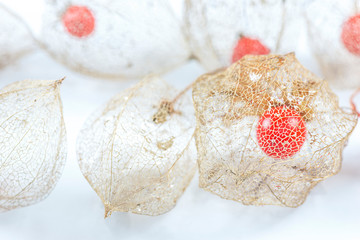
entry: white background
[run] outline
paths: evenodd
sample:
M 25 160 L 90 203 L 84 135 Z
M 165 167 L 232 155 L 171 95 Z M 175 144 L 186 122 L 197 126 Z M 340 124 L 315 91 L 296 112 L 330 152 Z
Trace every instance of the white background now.
M 0 240 L 15 239 L 177 239 L 360 239 L 360 126 L 355 129 L 344 152 L 344 160 L 341 172 L 315 187 L 304 204 L 296 209 L 273 206 L 255 207 L 242 205 L 236 202 L 224 200 L 199 188 L 197 174 L 173 210 L 161 216 L 155 217 L 144 216 L 127 213 L 113 213 L 109 219 L 103 219 L 104 209 L 100 200 L 81 174 L 76 160 L 75 145 L 77 134 L 87 116 L 117 93 L 135 83 L 136 80 L 111 81 L 103 79 L 89 77 L 72 71 L 51 59 L 46 53 L 39 49 L 0 71 L 0 88 L 14 81 L 26 79 L 59 79 L 66 75 L 61 91 L 64 108 L 64 115 L 68 136 L 68 159 L 62 176 L 56 187 L 47 199 L 37 204 L 0 214 Z M 185 86 L 205 71 L 194 61 L 190 61 L 183 66 L 165 75 L 166 80 L 180 88 Z M 41 9 L 40 1 L 9 1 L 1 0 L 14 8 L 35 29 Z M 311 56 L 303 46 L 298 53 L 300 60 L 310 68 L 315 69 Z M 353 90 L 336 91 L 342 106 L 349 106 L 348 101 Z M 360 107 L 360 96 L 357 102 Z

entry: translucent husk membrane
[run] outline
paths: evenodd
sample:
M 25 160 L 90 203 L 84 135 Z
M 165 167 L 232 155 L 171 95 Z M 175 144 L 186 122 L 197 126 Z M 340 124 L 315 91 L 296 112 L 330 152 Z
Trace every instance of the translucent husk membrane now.
M 212 71 L 221 67 L 228 66 L 232 63 L 232 57 L 239 40 L 244 37 L 253 39 L 258 41 L 272 53 L 286 53 L 295 49 L 299 38 L 299 25 L 302 17 L 299 13 L 300 5 L 299 1 L 267 0 L 269 1 L 257 0 L 229 0 L 225 1 L 217 0 L 186 0 L 186 15 L 184 20 L 187 25 L 186 31 L 188 35 L 189 43 L 194 55 L 207 70 Z M 244 46 L 243 52 L 254 50 L 254 46 L 250 42 Z M 247 54 L 256 54 L 247 52 Z
M 10 64 L 15 60 L 21 56 L 32 50 L 34 42 L 29 30 L 23 21 L 7 9 L 0 3 L 0 68 L 4 67 Z
M 181 22 L 177 20 L 167 0 L 152 0 L 136 1 L 120 0 L 114 1 L 92 0 L 72 0 L 52 1 L 46 1 L 42 25 L 42 30 L 39 40 L 47 51 L 56 59 L 75 70 L 92 75 L 117 79 L 122 78 L 136 78 L 143 77 L 148 74 L 165 72 L 181 64 L 189 58 L 190 52 L 182 29 Z M 90 34 L 80 37 L 69 34 L 63 20 L 64 15 L 71 6 L 79 6 L 88 9 L 94 19 L 94 28 Z M 74 24 L 73 29 L 87 27 L 87 20 L 79 17 L 85 23 L 79 24 Z M 74 15 L 78 14 L 75 10 Z
M 0 92 L 0 120 L 1 124 L 0 133 L 0 212 L 30 205 L 35 203 L 45 198 L 52 190 L 55 186 L 61 175 L 66 158 L 66 135 L 63 117 L 59 86 L 63 80 L 53 81 L 37 81 L 27 80 L 11 84 L 4 88 Z
M 341 169 L 342 152 L 344 145 L 357 122 L 357 116 L 352 112 L 347 112 L 338 107 L 338 98 L 331 92 L 326 82 L 312 74 L 300 64 L 292 53 L 285 55 L 247 56 L 224 70 L 214 73 L 200 76 L 194 84 L 193 95 L 197 124 L 195 134 L 198 153 L 198 163 L 200 175 L 200 187 L 227 199 L 235 200 L 247 205 L 281 205 L 291 207 L 297 207 L 304 202 L 310 190 L 318 183 L 328 177 L 337 173 Z M 297 153 L 290 157 L 283 159 L 275 159 L 267 155 L 260 147 L 258 143 L 256 132 L 260 116 L 266 111 L 280 105 L 294 110 L 299 113 L 305 122 L 306 130 L 306 140 Z
M 131 212 L 140 214 L 153 215 L 163 214 L 173 208 L 192 178 L 196 168 L 196 150 L 193 135 L 195 127 L 195 118 L 190 96 L 186 95 L 181 96 L 175 103 L 171 101 L 179 92 L 156 77 L 149 77 L 136 85 L 114 97 L 107 104 L 92 115 L 85 123 L 78 139 L 78 146 L 77 150 L 80 168 L 85 177 L 101 199 L 105 207 L 105 217 L 109 216 L 113 211 Z
M 360 14 L 359 1 L 355 0 L 344 0 L 340 1 L 334 0 L 328 0 L 325 5 L 323 1 L 317 0 L 313 0 L 306 6 L 305 15 L 307 21 L 308 31 L 308 39 L 311 49 L 319 64 L 325 79 L 333 86 L 337 88 L 351 88 L 360 87 L 359 72 L 360 74 L 360 53 L 356 54 L 348 50 L 342 34 L 344 29 L 355 41 L 347 40 L 348 46 L 358 48 L 360 39 L 359 21 L 355 24 L 353 29 L 345 29 L 346 22 L 352 17 Z

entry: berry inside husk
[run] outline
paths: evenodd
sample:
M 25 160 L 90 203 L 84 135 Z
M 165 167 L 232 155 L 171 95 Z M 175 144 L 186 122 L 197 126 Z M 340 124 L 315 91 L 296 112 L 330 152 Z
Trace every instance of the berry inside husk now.
M 85 6 L 70 6 L 63 15 L 62 17 L 62 21 L 67 31 L 72 35 L 81 38 L 81 37 L 85 37 L 89 35 L 94 31 L 95 23 L 95 19 L 91 11 Z
M 232 62 L 233 63 L 241 59 L 243 56 L 248 55 L 265 55 L 270 53 L 270 50 L 259 41 L 259 40 L 246 37 L 241 37 L 238 41 L 233 51 Z
M 290 108 L 283 106 L 271 108 L 262 114 L 257 127 L 257 137 L 258 143 L 264 153 L 270 157 L 277 159 L 285 159 L 294 155 L 299 152 L 305 141 L 306 137 L 306 129 L 305 122 L 298 112 Z
M 360 56 L 360 14 L 351 17 L 346 21 L 344 23 L 342 29 L 341 38 L 342 42 L 346 48 L 349 52 L 355 55 Z

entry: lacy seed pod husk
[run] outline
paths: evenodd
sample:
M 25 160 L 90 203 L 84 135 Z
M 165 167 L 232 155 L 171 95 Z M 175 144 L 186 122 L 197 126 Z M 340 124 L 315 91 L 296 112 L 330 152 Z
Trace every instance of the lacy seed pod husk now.
M 303 67 L 292 53 L 287 55 L 247 56 L 224 70 L 211 74 L 206 74 L 198 78 L 194 85 L 193 94 L 197 123 L 195 132 L 200 176 L 200 187 L 223 198 L 238 201 L 247 205 L 277 205 L 296 207 L 304 202 L 310 190 L 318 183 L 326 178 L 335 174 L 340 170 L 344 145 L 357 122 L 357 115 L 353 111 L 346 112 L 338 106 L 338 99 L 331 91 L 325 81 L 317 77 Z
M 0 68 L 4 67 L 10 64 L 21 56 L 32 50 L 34 42 L 29 30 L 23 21 L 17 16 L 0 4 Z
M 325 5 L 323 1 L 315 0 L 310 2 L 306 9 L 305 14 L 307 22 L 308 32 L 308 38 L 311 48 L 324 76 L 334 88 L 352 88 L 360 86 L 359 76 L 360 70 L 360 12 L 357 0 L 342 0 L 344 1 L 331 0 L 327 1 Z
M 275 0 L 264 1 L 260 0 L 251 1 L 245 0 L 229 0 L 225 1 L 213 0 L 186 0 L 186 16 L 187 30 L 190 46 L 194 55 L 207 70 L 212 71 L 222 67 L 226 67 L 246 54 L 259 55 L 257 54 L 280 53 L 284 53 L 295 49 L 299 33 L 291 29 L 296 27 L 294 16 L 299 16 L 296 3 L 291 1 Z
M 66 158 L 66 134 L 62 111 L 62 105 L 60 97 L 59 86 L 63 80 L 53 81 L 37 81 L 27 80 L 11 84 L 0 91 L 0 120 L 1 124 L 0 137 L 1 144 L 0 151 L 0 211 L 5 211 L 33 204 L 47 197 L 55 186 L 61 175 Z
M 131 1 L 123 0 L 112 1 L 92 0 L 66 0 L 64 1 L 47 1 L 44 13 L 42 31 L 39 40 L 48 52 L 55 58 L 73 69 L 87 74 L 117 79 L 122 78 L 133 78 L 142 77 L 151 73 L 163 73 L 181 64 L 189 58 L 190 52 L 182 29 L 181 22 L 175 17 L 168 0 L 160 0 Z
M 193 135 L 195 127 L 195 118 L 190 96 L 184 95 L 175 102 L 170 101 L 177 93 L 176 89 L 172 88 L 163 81 L 155 77 L 149 77 L 136 85 L 111 99 L 105 106 L 94 113 L 85 123 L 78 138 L 77 154 L 81 171 L 89 183 L 101 199 L 105 207 L 105 217 L 109 216 L 114 211 L 130 212 L 148 215 L 157 215 L 165 213 L 173 208 L 192 178 L 196 168 L 196 150 Z

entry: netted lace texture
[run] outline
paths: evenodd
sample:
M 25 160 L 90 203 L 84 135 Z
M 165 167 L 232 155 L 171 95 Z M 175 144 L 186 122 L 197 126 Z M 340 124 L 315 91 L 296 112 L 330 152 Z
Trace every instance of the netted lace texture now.
M 224 70 L 199 77 L 195 83 L 193 91 L 193 99 L 196 113 L 197 125 L 195 134 L 198 153 L 198 162 L 200 174 L 200 187 L 227 199 L 235 200 L 247 205 L 281 205 L 291 207 L 296 207 L 303 203 L 311 189 L 322 180 L 337 173 L 340 169 L 343 146 L 357 123 L 357 116 L 351 111 L 345 111 L 338 107 L 338 99 L 331 91 L 325 82 L 308 71 L 299 63 L 293 54 L 285 55 L 247 56 Z
M 0 139 L 1 143 L 0 152 L 0 212 L 26 206 L 37 202 L 45 198 L 55 186 L 61 174 L 66 158 L 66 136 L 62 112 L 62 104 L 60 99 L 59 90 L 60 81 L 22 81 L 10 85 L 1 90 L 0 95 L 0 120 L 1 124 L 0 133 Z
M 193 135 L 195 127 L 195 118 L 190 96 L 185 94 L 173 104 L 169 103 L 179 92 L 156 77 L 149 77 L 135 86 L 116 96 L 89 118 L 84 125 L 78 138 L 78 145 L 77 149 L 80 168 L 83 174 L 102 201 L 105 206 L 105 216 L 109 216 L 114 211 L 119 211 L 150 215 L 158 215 L 166 212 L 173 208 L 192 178 L 196 168 L 196 153 Z

